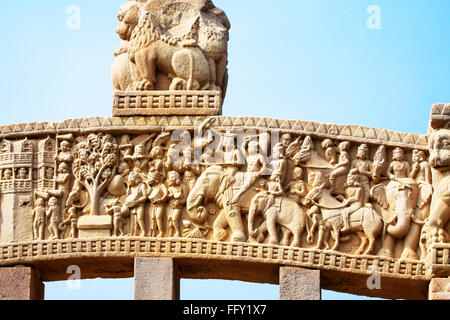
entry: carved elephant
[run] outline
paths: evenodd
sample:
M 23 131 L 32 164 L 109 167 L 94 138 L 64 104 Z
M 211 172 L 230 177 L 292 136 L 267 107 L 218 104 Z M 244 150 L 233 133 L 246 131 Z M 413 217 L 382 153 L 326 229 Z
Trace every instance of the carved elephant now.
M 293 235 L 293 240 L 291 246 L 296 247 L 300 247 L 301 236 L 306 226 L 306 214 L 294 200 L 286 197 L 279 197 L 275 199 L 271 199 L 269 193 L 262 191 L 254 196 L 251 202 L 248 218 L 248 232 L 255 239 L 259 233 L 269 232 L 269 244 L 274 245 L 280 244 L 288 246 L 291 232 Z M 258 229 L 254 230 L 254 221 L 257 214 L 263 214 L 265 220 L 261 226 Z M 278 236 L 277 225 L 281 225 L 283 236 L 280 242 L 278 240 Z M 307 228 L 308 234 L 309 236 L 309 231 Z
M 404 247 L 401 258 L 409 259 L 418 259 L 416 252 L 420 235 L 420 225 L 414 222 L 420 222 L 414 217 L 419 203 L 426 201 L 427 196 L 431 193 L 430 189 L 423 188 L 419 192 L 419 186 L 413 178 L 400 178 L 391 181 L 385 186 L 380 184 L 372 188 L 370 192 L 372 199 L 373 197 L 384 210 L 394 211 L 394 215 L 386 221 L 383 240 L 383 244 L 378 254 L 384 256 L 393 257 L 395 239 L 404 239 Z
M 213 234 L 215 240 L 222 241 L 227 237 L 227 226 L 231 229 L 232 234 L 231 241 L 240 242 L 245 242 L 246 238 L 240 210 L 245 206 L 245 197 L 235 204 L 231 205 L 226 204 L 233 198 L 233 187 L 238 184 L 235 180 L 233 176 L 228 175 L 221 166 L 211 166 L 203 172 L 197 180 L 196 184 L 189 194 L 187 200 L 187 211 L 190 218 L 194 223 L 203 224 L 209 215 L 206 209 L 206 204 L 210 202 L 215 202 L 222 208 L 215 220 L 213 226 Z M 220 189 L 226 180 L 229 180 L 229 187 L 221 193 Z

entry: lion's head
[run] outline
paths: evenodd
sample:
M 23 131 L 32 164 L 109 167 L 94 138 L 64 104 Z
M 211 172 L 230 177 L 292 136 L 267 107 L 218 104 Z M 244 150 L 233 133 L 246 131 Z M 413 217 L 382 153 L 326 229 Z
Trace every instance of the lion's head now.
M 430 134 L 429 139 L 430 164 L 436 169 L 441 170 L 450 170 L 450 129 L 441 129 L 435 131 Z
M 120 38 L 125 41 L 129 41 L 136 26 L 138 25 L 140 12 L 139 8 L 138 3 L 134 1 L 130 1 L 121 6 L 118 15 L 119 24 L 116 31 Z

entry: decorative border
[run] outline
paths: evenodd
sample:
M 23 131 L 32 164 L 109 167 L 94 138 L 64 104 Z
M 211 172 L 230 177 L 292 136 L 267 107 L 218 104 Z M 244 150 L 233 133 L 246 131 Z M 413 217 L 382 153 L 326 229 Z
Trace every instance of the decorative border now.
M 320 138 L 327 138 L 361 142 L 394 147 L 398 146 L 413 149 L 428 150 L 427 136 L 410 133 L 401 133 L 390 130 L 373 128 L 355 125 L 341 125 L 299 120 L 284 120 L 260 117 L 243 117 L 213 116 L 208 123 L 216 128 L 225 130 L 238 129 L 276 130 L 287 133 L 316 136 Z M 0 139 L 4 138 L 8 139 L 71 133 L 83 134 L 101 131 L 116 132 L 123 132 L 125 128 L 127 131 L 136 133 L 143 132 L 181 129 L 193 129 L 195 125 L 204 121 L 206 116 L 162 116 L 140 117 L 95 117 L 80 119 L 71 119 L 59 122 L 43 122 L 19 124 L 0 126 Z
M 418 280 L 430 280 L 424 261 L 402 261 L 384 257 L 370 256 L 358 256 L 335 252 L 280 246 L 272 246 L 248 243 L 233 243 L 181 238 L 168 238 L 164 239 L 154 238 L 120 237 L 118 238 L 111 238 L 73 239 L 17 243 L 6 245 L 0 245 L 0 265 L 4 266 L 18 264 L 32 264 L 41 261 L 60 259 L 99 257 L 133 258 L 137 256 L 163 256 L 177 258 L 221 259 L 290 266 L 330 270 L 363 274 L 373 274 L 373 266 L 377 266 L 381 276 L 385 277 Z
M 137 116 L 160 115 L 220 115 L 223 102 L 221 91 L 158 91 L 130 92 L 116 91 L 114 95 L 113 112 L 113 116 Z
M 433 252 L 432 259 L 432 264 L 435 266 L 448 267 L 450 270 L 450 243 L 446 243 L 448 244 L 434 244 L 432 252 Z

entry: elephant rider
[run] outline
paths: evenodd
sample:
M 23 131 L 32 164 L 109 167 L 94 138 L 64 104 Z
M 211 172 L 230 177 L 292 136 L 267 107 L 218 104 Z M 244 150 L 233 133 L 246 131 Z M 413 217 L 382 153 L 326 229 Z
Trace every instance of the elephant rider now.
M 401 148 L 397 147 L 393 150 L 392 160 L 387 170 L 387 176 L 392 180 L 404 178 L 410 177 L 411 167 L 410 165 L 405 159 L 404 151 Z
M 345 190 L 347 198 L 343 201 L 343 206 L 349 205 L 348 207 L 342 210 L 342 215 L 344 226 L 341 230 L 341 232 L 345 232 L 350 230 L 349 219 L 350 214 L 354 213 L 365 205 L 365 196 L 364 189 L 361 183 L 358 169 L 352 169 L 349 173 L 347 179 L 347 186 Z
M 227 130 L 226 135 L 222 136 L 221 146 L 223 149 L 223 164 L 225 175 L 223 176 L 219 190 L 215 198 L 216 202 L 220 205 L 220 203 L 228 205 L 230 205 L 233 195 L 231 188 L 235 181 L 234 176 L 238 170 L 239 165 L 243 164 L 243 159 L 240 150 L 235 147 L 235 140 L 237 139 L 237 135 Z M 225 196 L 226 203 L 223 203 L 222 200 Z
M 331 187 L 330 193 L 333 194 L 335 193 L 335 187 L 336 181 L 338 177 L 346 175 L 349 172 L 350 168 L 350 156 L 348 151 L 350 150 L 350 142 L 346 141 L 344 141 L 339 144 L 338 148 L 340 153 L 338 162 L 334 167 L 330 175 L 329 182 L 330 180 L 330 189 Z
M 258 142 L 254 140 L 249 141 L 247 139 L 243 142 L 242 149 L 245 153 L 247 165 L 247 171 L 244 176 L 244 180 L 238 192 L 234 197 L 231 203 L 234 204 L 238 202 L 240 198 L 256 181 L 262 174 L 266 169 L 266 165 L 263 157 L 258 151 Z M 245 152 L 247 143 L 248 145 L 248 152 Z
M 372 178 L 372 163 L 369 159 L 369 147 L 365 144 L 361 144 L 358 148 L 356 158 L 352 163 L 352 168 L 358 170 L 360 174 L 360 181 L 364 188 L 365 192 L 365 197 L 364 199 L 365 203 L 369 202 L 369 190 L 370 188 L 369 179 Z
M 281 184 L 281 183 L 285 177 L 286 173 L 287 165 L 287 161 L 284 155 L 284 149 L 282 145 L 278 144 L 273 149 L 272 156 L 272 160 L 271 164 L 272 170 L 271 176 L 269 177 L 268 190 L 269 194 L 268 207 L 274 204 L 276 197 L 285 196 L 285 193 Z

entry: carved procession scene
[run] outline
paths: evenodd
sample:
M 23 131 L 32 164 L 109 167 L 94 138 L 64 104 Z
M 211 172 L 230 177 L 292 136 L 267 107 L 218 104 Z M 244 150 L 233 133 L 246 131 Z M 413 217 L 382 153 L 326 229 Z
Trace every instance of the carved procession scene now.
M 245 242 L 339 251 L 359 255 L 376 255 L 414 260 L 424 258 L 432 242 L 448 242 L 446 195 L 445 185 L 433 189 L 433 170 L 443 174 L 448 168 L 447 129 L 440 129 L 431 135 L 430 150 L 393 147 L 286 133 L 281 131 L 243 130 L 217 130 L 207 125 L 210 120 L 206 119 L 197 132 L 186 130 L 156 132 L 138 135 L 99 133 L 78 136 L 68 135 L 40 141 L 52 157 L 49 166 L 41 165 L 42 182 L 27 190 L 34 207 L 29 213 L 32 217 L 33 240 L 55 239 L 98 236 L 127 237 L 176 237 L 197 238 L 220 241 Z M 8 177 L 8 169 L 3 169 L 2 184 L 29 176 L 21 168 L 14 169 L 14 175 Z M 10 143 L 5 140 L 2 144 L 7 151 Z M 432 201 L 433 193 L 442 196 Z

